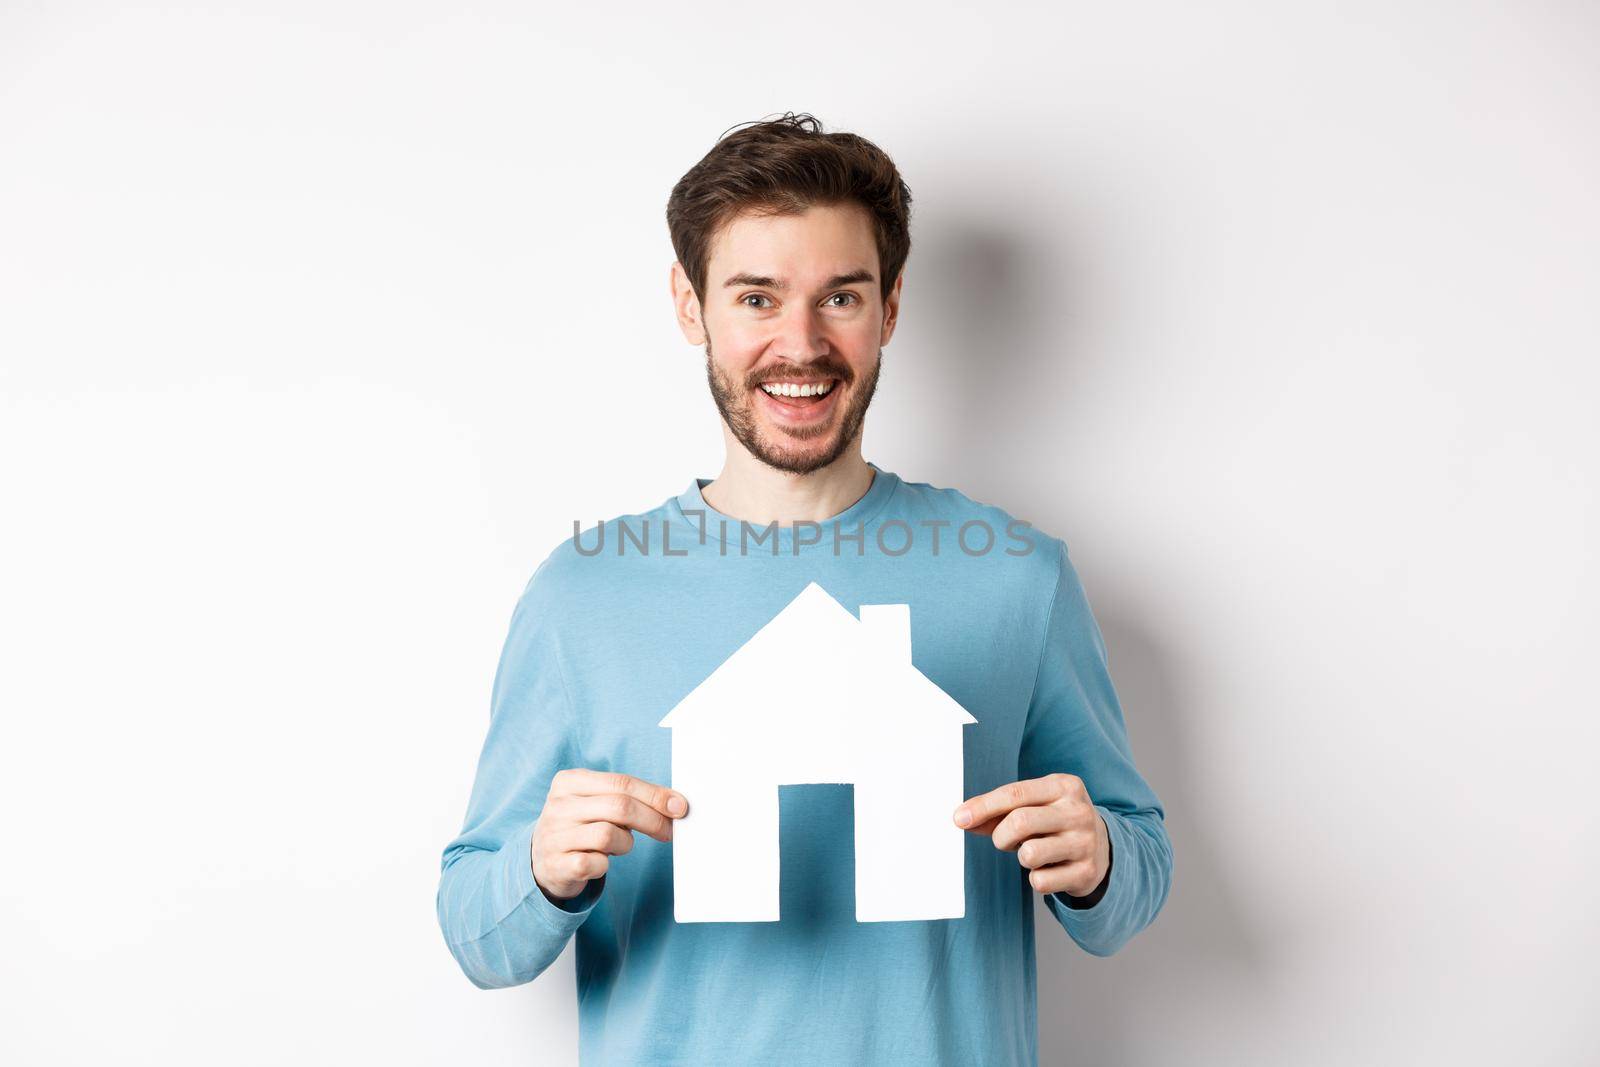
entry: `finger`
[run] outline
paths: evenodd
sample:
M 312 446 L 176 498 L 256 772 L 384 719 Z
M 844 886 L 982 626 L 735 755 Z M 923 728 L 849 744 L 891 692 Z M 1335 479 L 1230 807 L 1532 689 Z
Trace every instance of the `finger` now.
M 654 808 L 664 816 L 681 817 L 688 812 L 687 798 L 680 793 L 665 787 L 631 775 L 615 772 L 603 772 L 585 769 L 567 769 L 557 772 L 552 781 L 552 793 L 558 790 L 565 795 L 591 796 L 618 793 L 628 795 Z
M 1008 813 L 1020 806 L 1046 803 L 1062 795 L 1062 786 L 1053 776 L 1014 782 L 968 800 L 955 810 L 954 817 L 958 826 L 976 826 Z
M 1098 879 L 1090 885 L 1089 881 L 1093 873 L 1091 864 L 1085 860 L 1076 862 L 1055 864 L 1029 871 L 1029 885 L 1036 891 L 1042 894 L 1062 892 L 1075 896 L 1089 896 L 1098 884 Z
M 549 865 L 556 876 L 569 882 L 580 883 L 593 880 L 605 874 L 609 866 L 609 857 L 602 853 L 591 851 L 576 851 L 562 853 L 553 857 Z
M 1049 804 L 1041 806 L 1020 807 L 1007 814 L 993 830 L 991 837 L 996 848 L 1006 851 L 1015 851 L 1028 839 L 1038 836 L 1056 833 L 1068 828 L 1070 813 L 1057 805 Z
M 567 798 L 562 805 L 562 816 L 572 823 L 609 823 L 622 828 L 641 831 L 661 841 L 671 841 L 671 820 L 652 807 L 635 797 L 619 793 L 576 796 Z
M 635 842 L 633 832 L 609 822 L 581 823 L 551 836 L 548 846 L 554 852 L 592 851 L 611 855 L 624 854 L 632 850 Z
M 1029 869 L 1036 869 L 1063 862 L 1070 862 L 1089 857 L 1082 842 L 1069 833 L 1054 833 L 1030 838 L 1021 843 L 1017 850 L 1017 858 L 1022 866 Z

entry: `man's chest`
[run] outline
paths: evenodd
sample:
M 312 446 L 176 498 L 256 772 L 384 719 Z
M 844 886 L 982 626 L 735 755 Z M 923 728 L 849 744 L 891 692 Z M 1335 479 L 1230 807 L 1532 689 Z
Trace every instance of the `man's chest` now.
M 940 580 L 913 567 L 876 569 L 802 565 L 757 568 L 744 559 L 720 567 L 637 574 L 633 582 L 613 585 L 563 628 L 560 659 L 582 757 L 590 768 L 624 771 L 656 781 L 670 781 L 672 729 L 660 722 L 698 691 L 716 686 L 719 706 L 741 719 L 738 726 L 808 745 L 807 723 L 830 730 L 829 744 L 847 747 L 872 735 L 877 720 L 916 706 L 916 695 L 886 682 L 871 686 L 872 701 L 854 703 L 850 719 L 806 714 L 806 708 L 832 708 L 862 683 L 861 672 L 907 653 L 913 668 L 977 720 L 961 730 L 968 781 L 1010 780 L 1015 769 L 1037 666 L 1041 632 L 1037 608 L 1000 586 Z

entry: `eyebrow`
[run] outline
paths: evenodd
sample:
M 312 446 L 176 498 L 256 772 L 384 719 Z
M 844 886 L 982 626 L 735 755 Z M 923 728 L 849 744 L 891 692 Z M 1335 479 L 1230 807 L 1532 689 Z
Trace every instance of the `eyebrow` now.
M 727 278 L 723 288 L 741 286 L 754 286 L 770 288 L 785 291 L 789 288 L 786 282 L 767 276 L 744 273 L 739 273 Z M 833 276 L 824 283 L 822 289 L 830 289 L 861 282 L 871 282 L 875 280 L 874 272 L 866 269 L 860 268 L 849 272 Z

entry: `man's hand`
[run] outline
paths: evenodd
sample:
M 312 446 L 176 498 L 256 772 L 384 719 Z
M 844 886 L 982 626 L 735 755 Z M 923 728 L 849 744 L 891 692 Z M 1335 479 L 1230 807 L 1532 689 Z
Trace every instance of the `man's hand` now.
M 990 834 L 997 849 L 1017 852 L 1020 864 L 1030 869 L 1029 882 L 1041 894 L 1061 892 L 1080 897 L 1091 895 L 1105 876 L 1110 862 L 1109 832 L 1080 778 L 1071 774 L 1055 773 L 1044 777 L 1012 783 L 964 802 L 954 813 L 956 823 L 974 833 Z
M 664 842 L 672 839 L 672 819 L 687 814 L 687 800 L 678 792 L 628 775 L 582 769 L 565 769 L 556 773 L 532 836 L 531 860 L 534 879 L 548 897 L 567 900 L 580 894 L 588 881 L 604 876 L 609 866 L 609 856 L 628 853 L 634 846 L 632 831 L 636 829 Z

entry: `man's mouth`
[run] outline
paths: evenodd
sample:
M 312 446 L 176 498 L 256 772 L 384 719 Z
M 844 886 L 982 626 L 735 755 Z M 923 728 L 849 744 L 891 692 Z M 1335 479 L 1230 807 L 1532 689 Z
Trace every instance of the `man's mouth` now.
M 791 399 L 806 399 L 824 396 L 831 391 L 836 383 L 835 379 L 807 381 L 778 381 L 762 383 L 759 387 L 770 396 Z
M 805 423 L 819 421 L 831 411 L 839 380 L 835 378 L 806 380 L 798 379 L 776 380 L 760 383 L 759 390 L 765 398 L 764 406 L 782 421 L 790 423 Z

